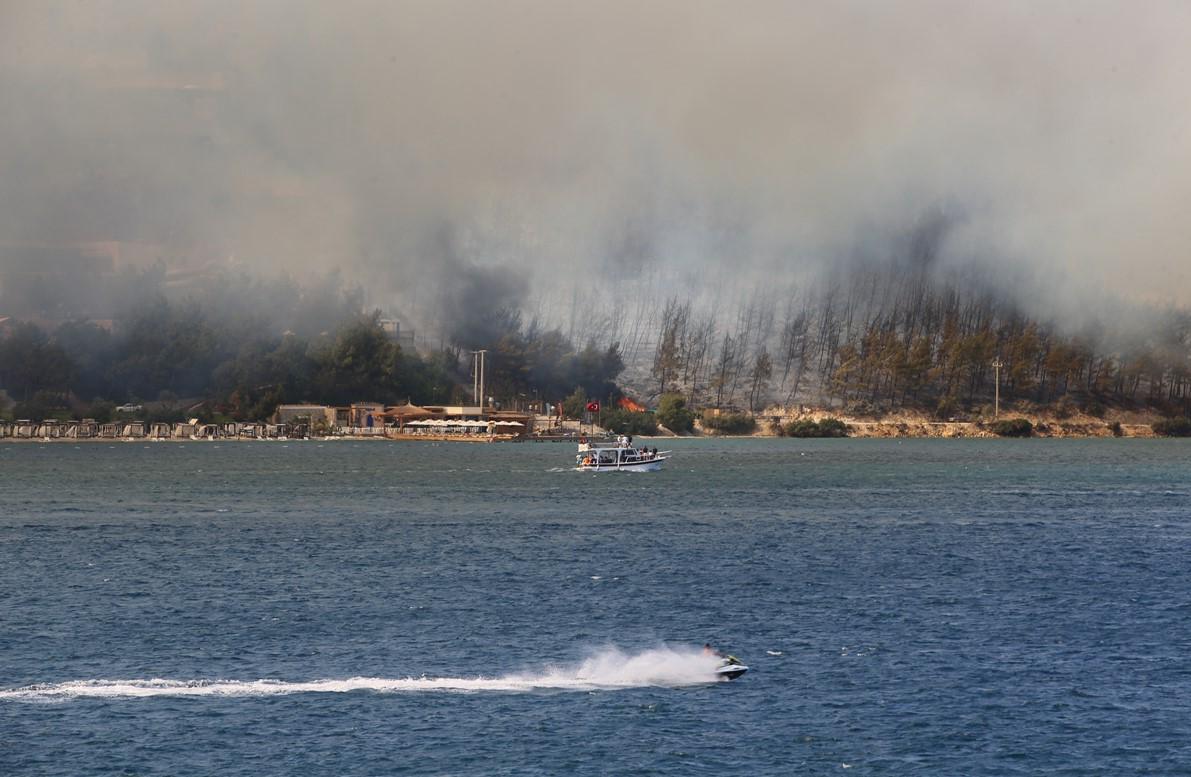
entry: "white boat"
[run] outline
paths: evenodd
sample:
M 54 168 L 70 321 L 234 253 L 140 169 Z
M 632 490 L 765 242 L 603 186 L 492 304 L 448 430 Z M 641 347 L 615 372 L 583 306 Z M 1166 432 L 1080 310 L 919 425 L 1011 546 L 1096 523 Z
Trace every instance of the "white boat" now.
M 622 437 L 615 442 L 597 443 L 583 441 L 579 443 L 576 458 L 576 469 L 580 471 L 595 472 L 625 471 L 629 472 L 658 471 L 670 455 L 670 451 L 658 451 L 654 449 L 632 447 L 626 438 Z
M 742 676 L 750 669 L 734 656 L 728 655 L 723 657 L 721 664 L 716 670 L 716 674 L 720 678 L 728 680 L 733 680 Z

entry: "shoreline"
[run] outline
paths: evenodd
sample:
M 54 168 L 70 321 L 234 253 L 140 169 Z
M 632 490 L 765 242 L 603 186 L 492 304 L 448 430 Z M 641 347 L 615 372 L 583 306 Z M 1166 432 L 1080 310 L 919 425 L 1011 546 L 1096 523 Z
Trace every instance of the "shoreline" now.
M 896 428 L 901 424 L 882 424 L 878 422 L 862 422 L 858 424 L 849 423 L 849 434 L 845 437 L 826 438 L 806 437 L 794 437 L 768 432 L 759 432 L 751 434 L 727 434 L 705 433 L 689 435 L 679 435 L 677 439 L 786 439 L 795 440 L 818 439 L 955 439 L 978 440 L 1017 439 L 1174 439 L 1155 434 L 1148 425 L 1122 425 L 1122 434 L 1118 436 L 1106 430 L 1105 433 L 1065 430 L 1040 433 L 1036 432 L 1027 438 L 1015 438 L 996 434 L 988 429 L 972 429 L 950 428 L 917 433 Z M 968 424 L 943 424 L 948 427 L 976 426 L 975 422 Z M 671 436 L 659 437 L 642 437 L 642 439 L 676 439 Z
M 700 433 L 688 435 L 635 435 L 634 439 L 657 441 L 735 439 L 788 439 L 792 441 L 811 439 L 964 439 L 969 440 L 1018 439 L 1174 439 L 1155 434 L 1147 424 L 1122 424 L 1122 435 L 1114 435 L 1109 430 L 1091 432 L 1069 429 L 1036 432 L 1027 438 L 1016 438 L 998 435 L 986 428 L 978 428 L 976 423 L 942 423 L 924 433 L 900 428 L 903 424 L 888 424 L 877 422 L 849 423 L 849 434 L 843 438 L 792 437 L 769 432 L 759 432 L 751 434 L 730 434 Z M 412 438 L 406 437 L 362 436 L 358 437 L 290 438 L 129 438 L 0 438 L 0 444 L 28 445 L 67 444 L 84 445 L 149 444 L 290 443 L 327 443 L 356 442 L 489 444 L 500 443 L 561 443 L 573 445 L 575 441 L 559 440 L 536 440 L 532 438 L 474 438 L 441 436 Z
M 1157 438 L 1151 424 L 1163 419 L 1161 415 L 1145 412 L 1106 414 L 1103 418 L 1080 413 L 1069 413 L 1059 417 L 1049 412 L 1002 412 L 999 419 L 985 418 L 968 421 L 951 420 L 941 421 L 922 413 L 914 412 L 897 413 L 884 416 L 859 416 L 817 408 L 807 408 L 798 412 L 790 412 L 783 408 L 771 408 L 756 415 L 757 429 L 750 434 L 722 435 L 705 431 L 697 423 L 695 436 L 716 437 L 781 437 L 776 427 L 803 420 L 818 422 L 829 418 L 841 421 L 848 426 L 848 437 L 912 439 L 945 438 L 981 439 L 1002 437 L 992 429 L 997 420 L 1025 419 L 1031 423 L 1031 438 Z
M 793 422 L 835 419 L 846 424 L 850 438 L 909 439 L 981 439 L 1002 437 L 993 430 L 995 420 L 986 417 L 975 420 L 940 420 L 921 412 L 894 413 L 882 416 L 864 416 L 806 407 L 794 411 L 774 406 L 753 416 L 757 427 L 752 433 L 726 434 L 706 430 L 698 420 L 693 434 L 674 435 L 662 426 L 655 435 L 637 435 L 647 439 L 757 438 L 783 438 L 778 429 Z M 261 433 L 193 436 L 169 436 L 143 433 L 130 436 L 70 436 L 61 427 L 53 437 L 0 435 L 0 443 L 76 443 L 295 442 L 385 441 L 414 443 L 575 442 L 574 435 L 555 436 L 545 431 L 541 434 L 444 434 L 424 432 L 382 433 L 369 429 L 366 433 L 302 437 L 270 436 Z M 1031 438 L 1158 438 L 1151 426 L 1164 417 L 1152 412 L 1111 412 L 1101 417 L 1066 412 L 1061 418 L 1050 412 L 1010 412 L 1001 413 L 1000 420 L 1026 419 L 1031 425 Z
M 360 435 L 299 438 L 278 437 L 272 438 L 233 437 L 199 438 L 103 437 L 55 437 L 51 438 L 37 437 L 0 437 L 0 444 L 10 443 L 17 444 L 85 444 L 174 443 L 278 443 L 313 442 L 317 443 L 334 442 L 443 442 L 477 444 L 516 441 L 515 437 L 499 436 L 490 439 L 487 435 L 470 437 L 464 436 L 428 435 L 415 437 L 411 435 L 390 436 L 378 435 Z

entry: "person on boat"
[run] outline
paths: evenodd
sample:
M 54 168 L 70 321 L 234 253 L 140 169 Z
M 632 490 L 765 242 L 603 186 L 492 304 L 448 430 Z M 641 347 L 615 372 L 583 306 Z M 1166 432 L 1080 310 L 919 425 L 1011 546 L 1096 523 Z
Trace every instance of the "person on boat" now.
M 739 665 L 743 663 L 734 656 L 715 649 L 709 643 L 705 643 L 703 650 L 703 655 L 710 656 L 720 659 L 722 666 L 735 665 Z

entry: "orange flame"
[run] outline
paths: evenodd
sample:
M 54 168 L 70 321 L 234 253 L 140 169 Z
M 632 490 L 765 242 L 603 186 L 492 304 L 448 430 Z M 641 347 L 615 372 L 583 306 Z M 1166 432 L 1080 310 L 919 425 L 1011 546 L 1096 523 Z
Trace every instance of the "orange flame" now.
M 626 396 L 623 396 L 618 400 L 617 405 L 622 409 L 634 412 L 645 412 L 647 408 Z

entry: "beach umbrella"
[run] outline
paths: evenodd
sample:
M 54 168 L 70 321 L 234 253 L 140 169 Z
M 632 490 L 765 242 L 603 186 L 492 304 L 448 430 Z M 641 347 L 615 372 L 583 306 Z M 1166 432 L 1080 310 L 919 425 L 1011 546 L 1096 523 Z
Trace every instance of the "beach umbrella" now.
M 410 404 L 389 407 L 385 410 L 384 415 L 393 418 L 409 421 L 413 419 L 423 419 L 433 415 L 433 412 L 424 408 Z

